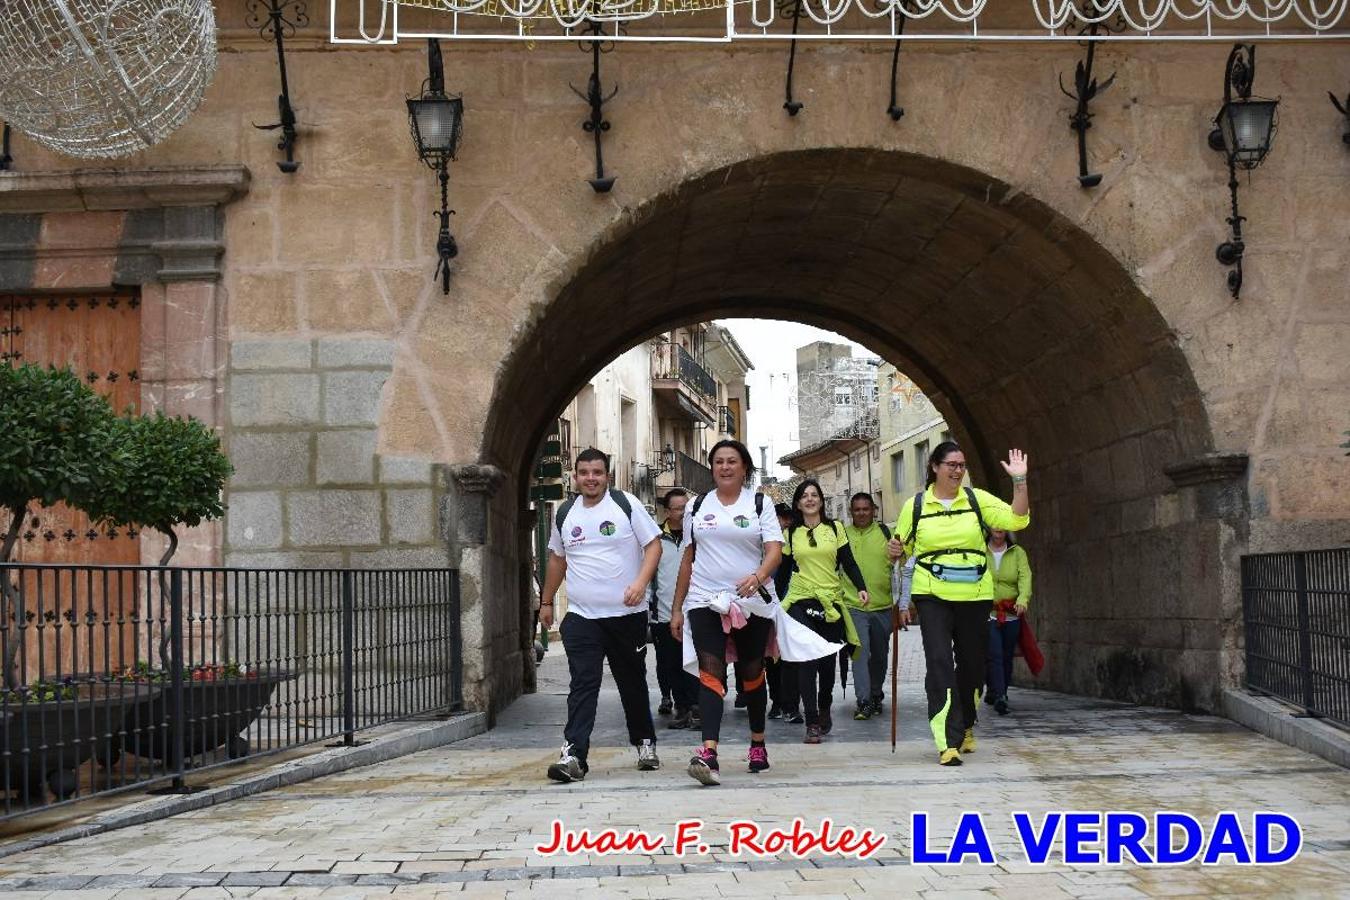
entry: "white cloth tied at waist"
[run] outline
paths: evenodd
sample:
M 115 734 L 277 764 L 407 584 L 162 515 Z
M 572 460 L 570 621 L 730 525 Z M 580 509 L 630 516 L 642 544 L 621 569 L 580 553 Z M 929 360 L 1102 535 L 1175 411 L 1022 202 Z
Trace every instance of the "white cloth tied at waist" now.
M 779 659 L 789 662 L 808 662 L 838 653 L 846 645 L 825 640 L 808 627 L 790 617 L 777 601 L 767 601 L 758 595 L 747 598 L 730 591 L 722 591 L 710 597 L 687 597 L 683 609 L 683 650 L 682 661 L 684 670 L 695 676 L 699 674 L 698 660 L 692 637 L 689 614 L 693 609 L 708 608 L 722 615 L 724 634 L 734 626 L 745 622 L 750 615 L 769 619 L 773 623 Z

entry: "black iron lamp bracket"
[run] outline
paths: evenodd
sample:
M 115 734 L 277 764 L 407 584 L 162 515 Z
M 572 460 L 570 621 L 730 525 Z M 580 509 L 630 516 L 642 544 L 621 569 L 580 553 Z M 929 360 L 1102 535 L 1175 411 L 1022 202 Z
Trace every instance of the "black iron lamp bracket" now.
M 790 46 L 785 88 L 785 102 L 782 107 L 791 117 L 795 117 L 804 107 L 803 103 L 794 99 L 793 92 L 793 83 L 796 51 L 798 42 L 794 39 L 789 42 Z M 801 13 L 802 0 L 792 0 L 791 6 L 792 26 L 792 34 L 795 38 L 798 33 Z M 784 16 L 788 15 L 786 2 L 778 8 L 780 15 Z
M 449 217 L 455 214 L 454 210 L 448 208 L 448 159 L 442 157 L 438 169 L 438 176 L 440 188 L 440 210 L 435 213 L 439 221 L 438 239 L 436 247 L 438 262 L 434 277 L 440 279 L 444 295 L 448 295 L 451 272 L 450 262 L 459 255 L 457 244 L 449 229 Z
M 277 98 L 279 121 L 268 125 L 253 125 L 260 130 L 281 130 L 281 135 L 276 148 L 285 153 L 285 160 L 277 163 L 282 173 L 293 174 L 299 169 L 300 163 L 294 159 L 294 150 L 297 139 L 297 119 L 290 98 L 284 44 L 285 37 L 293 37 L 297 29 L 309 25 L 306 0 L 246 0 L 248 26 L 256 28 L 264 39 L 272 38 L 276 49 L 280 76 L 281 92 Z
M 898 122 L 905 114 L 905 110 L 898 102 L 898 82 L 901 51 L 903 43 L 902 38 L 908 17 L 900 12 L 894 12 L 899 17 L 895 25 L 897 38 L 894 44 L 890 75 L 890 101 L 886 112 L 893 122 Z M 914 11 L 914 0 L 901 0 L 900 7 L 904 10 Z
M 615 46 L 615 42 L 602 40 L 602 23 L 596 20 L 588 20 L 587 26 L 592 36 L 580 42 L 580 48 L 592 55 L 592 71 L 588 80 L 586 93 L 582 92 L 569 83 L 573 92 L 590 106 L 590 117 L 582 123 L 583 130 L 594 137 L 595 177 L 587 181 L 597 194 L 609 193 L 618 176 L 605 176 L 602 145 L 602 135 L 611 129 L 611 123 L 604 118 L 603 107 L 617 95 L 619 89 L 616 84 L 608 95 L 604 94 L 601 81 L 600 60 L 601 54 L 611 52 Z
M 1065 86 L 1062 75 L 1058 79 L 1060 91 L 1076 103 L 1076 108 L 1069 118 L 1069 128 L 1076 133 L 1079 164 L 1078 182 L 1082 188 L 1092 188 L 1101 184 L 1102 174 L 1089 172 L 1086 136 L 1094 115 L 1089 104 L 1113 84 L 1117 73 L 1113 73 L 1100 83 L 1094 75 L 1095 54 L 1097 46 L 1097 36 L 1104 32 L 1117 33 L 1124 31 L 1126 26 L 1122 17 L 1118 16 L 1113 21 L 1091 21 L 1080 32 L 1085 39 L 1085 57 L 1076 64 L 1074 76 L 1074 91 L 1070 92 Z M 1083 17 L 1088 18 L 1096 14 L 1095 0 L 1083 0 Z
M 11 169 L 13 161 L 11 153 L 11 128 L 8 122 L 3 123 L 3 135 L 0 144 L 0 171 L 7 171 Z
M 1346 131 L 1342 134 L 1342 139 L 1345 144 L 1350 146 L 1350 95 L 1348 93 L 1343 103 L 1332 91 L 1327 93 L 1333 105 L 1346 120 Z

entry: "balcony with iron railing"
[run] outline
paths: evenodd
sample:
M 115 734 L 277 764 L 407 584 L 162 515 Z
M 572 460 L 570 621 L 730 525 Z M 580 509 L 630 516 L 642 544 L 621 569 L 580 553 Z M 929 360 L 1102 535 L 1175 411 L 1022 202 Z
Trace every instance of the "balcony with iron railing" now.
M 737 420 L 735 415 L 730 407 L 726 405 L 722 405 L 718 407 L 718 430 L 722 433 L 734 438 L 737 436 Z
M 702 494 L 712 491 L 715 486 L 711 470 L 699 460 L 680 451 L 668 450 L 663 454 L 665 458 L 655 471 L 655 490 L 658 496 L 675 487 L 681 487 L 695 494 Z
M 713 375 L 679 344 L 664 342 L 654 346 L 651 356 L 652 388 L 657 400 L 676 409 L 684 416 L 713 426 L 718 422 L 717 382 Z

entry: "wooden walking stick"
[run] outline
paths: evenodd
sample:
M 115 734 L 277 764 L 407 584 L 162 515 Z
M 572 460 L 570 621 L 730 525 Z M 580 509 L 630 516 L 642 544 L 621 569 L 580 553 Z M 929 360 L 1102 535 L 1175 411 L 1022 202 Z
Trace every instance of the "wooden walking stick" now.
M 898 712 L 898 672 L 900 660 L 899 651 L 900 615 L 898 606 L 892 605 L 892 658 L 891 681 L 891 706 L 892 710 L 891 721 L 891 735 L 892 753 L 896 753 Z

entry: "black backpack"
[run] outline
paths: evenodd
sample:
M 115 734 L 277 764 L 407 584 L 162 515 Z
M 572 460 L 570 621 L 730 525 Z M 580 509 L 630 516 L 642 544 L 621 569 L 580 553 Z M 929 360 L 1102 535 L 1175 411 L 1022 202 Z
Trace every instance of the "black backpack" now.
M 912 510 L 911 530 L 902 543 L 910 544 L 917 534 L 920 518 L 926 518 L 964 514 L 966 511 L 949 509 L 934 513 L 922 514 L 923 497 L 927 490 L 919 492 L 915 495 Z M 977 519 L 982 533 L 987 544 L 990 534 L 990 530 L 985 522 L 974 490 L 966 485 L 963 490 Z M 887 532 L 888 540 L 891 535 Z M 881 528 L 886 529 L 884 523 Z
M 916 538 L 920 519 L 965 514 L 966 510 L 945 509 L 939 512 L 929 513 L 921 513 L 925 491 L 921 491 L 914 496 L 910 532 L 903 542 L 909 546 Z M 959 548 L 943 548 L 921 554 L 915 558 L 915 563 L 936 574 L 944 567 L 935 563 L 930 563 L 927 559 L 950 553 L 959 553 L 977 555 L 985 554 L 985 549 Z M 967 486 L 963 488 L 973 513 L 976 517 L 986 546 L 990 536 L 990 530 L 985 522 L 974 490 Z M 974 567 L 982 574 L 986 566 L 981 564 Z
M 578 498 L 574 495 L 558 507 L 555 516 L 555 526 L 560 535 L 566 518 Z M 611 488 L 608 492 L 611 499 L 616 503 L 629 519 L 631 524 L 632 506 L 624 492 Z

